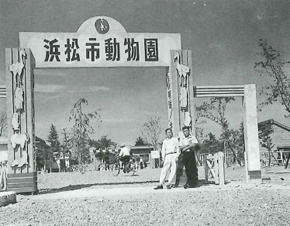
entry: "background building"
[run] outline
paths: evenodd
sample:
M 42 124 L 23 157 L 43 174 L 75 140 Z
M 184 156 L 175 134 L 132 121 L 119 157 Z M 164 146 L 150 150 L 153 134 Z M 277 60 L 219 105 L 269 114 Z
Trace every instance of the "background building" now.
M 273 146 L 272 150 L 274 153 L 274 157 L 277 158 L 278 162 L 281 163 L 285 163 L 287 159 L 287 157 L 290 151 L 290 127 L 289 127 L 278 122 L 273 119 L 268 119 L 270 120 L 263 121 L 259 123 L 258 122 L 259 133 L 262 126 L 263 125 L 269 125 L 273 132 L 269 135 L 273 144 Z M 261 154 L 266 153 L 267 153 L 267 149 L 266 151 L 265 148 L 260 148 L 260 150 Z

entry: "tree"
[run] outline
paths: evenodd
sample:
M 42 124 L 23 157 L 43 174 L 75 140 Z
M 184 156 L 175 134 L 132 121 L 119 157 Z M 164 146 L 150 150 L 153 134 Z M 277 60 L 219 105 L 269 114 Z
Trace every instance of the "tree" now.
M 204 102 L 201 106 L 198 107 L 198 114 L 197 112 L 198 117 L 203 117 L 209 119 L 214 122 L 218 123 L 222 128 L 222 136 L 226 136 L 226 134 L 225 134 L 228 129 L 229 124 L 225 116 L 226 108 L 228 104 L 232 101 L 236 101 L 234 97 L 212 97 L 214 98 L 210 98 L 210 103 L 208 103 Z
M 204 124 L 206 123 L 206 120 L 201 120 L 202 112 L 206 109 L 203 109 L 203 105 L 199 106 L 195 106 L 195 135 L 200 144 L 204 139 L 204 129 L 199 125 Z
M 66 128 L 63 128 L 63 133 L 62 131 L 63 138 L 62 145 L 61 145 L 63 150 L 65 151 L 66 150 L 71 149 L 71 145 L 72 147 L 71 142 L 70 135 L 66 130 Z
M 92 126 L 90 125 L 91 119 L 95 119 L 99 123 L 101 122 L 101 118 L 97 111 L 95 111 L 91 113 L 84 113 L 83 110 L 83 104 L 88 105 L 88 101 L 84 98 L 80 98 L 74 105 L 70 113 L 69 121 L 73 121 L 74 124 L 72 130 L 71 135 L 71 139 L 73 146 L 73 155 L 77 156 L 78 162 L 80 166 L 84 163 L 90 159 L 89 146 L 89 134 L 92 134 L 94 131 Z
M 258 55 L 262 56 L 263 60 L 259 62 L 255 63 L 254 69 L 255 67 L 261 76 L 269 76 L 272 80 L 272 84 L 266 85 L 262 88 L 260 95 L 266 95 L 266 100 L 260 103 L 261 108 L 266 105 L 272 104 L 275 102 L 281 103 L 289 114 L 284 117 L 290 117 L 290 81 L 289 79 L 283 70 L 284 66 L 290 62 L 282 59 L 279 51 L 278 51 L 268 44 L 266 40 L 260 39 L 259 41 L 259 45 L 262 49 Z
M 104 160 L 104 152 L 101 150 L 100 150 L 95 153 L 95 157 L 99 160 Z
M 49 144 L 51 148 L 52 153 L 53 152 L 60 152 L 60 145 L 59 138 L 56 128 L 52 123 L 50 129 L 50 130 L 47 141 L 48 141 Z
M 200 153 L 202 153 L 209 154 L 207 153 L 213 154 L 218 152 L 222 150 L 223 148 L 223 143 L 221 141 L 217 140 L 214 134 L 210 133 L 209 133 L 204 140 L 202 144 L 200 149 Z
M 210 103 L 208 103 L 204 102 L 198 109 L 198 116 L 207 118 L 214 122 L 215 122 L 221 126 L 221 134 L 220 139 L 222 142 L 224 146 L 224 152 L 225 152 L 230 148 L 234 158 L 233 157 L 233 162 L 238 161 L 239 165 L 241 165 L 240 159 L 237 156 L 237 148 L 238 150 L 237 144 L 235 141 L 239 135 L 239 131 L 234 130 L 229 128 L 229 123 L 225 116 L 226 108 L 231 101 L 235 101 L 235 97 L 214 97 L 210 99 Z
M 158 142 L 161 132 L 161 127 L 160 123 L 161 117 L 154 116 L 156 117 L 152 117 L 147 121 L 143 123 L 141 131 L 143 138 L 146 142 L 147 143 L 153 145 L 155 150 L 157 149 Z
M 97 141 L 91 139 L 89 142 L 89 146 L 95 148 L 94 154 L 96 159 L 105 163 L 110 163 L 115 162 L 117 161 L 117 157 L 115 153 L 114 152 L 110 152 L 109 149 L 115 149 L 117 145 L 117 144 L 110 139 L 109 139 L 107 135 L 103 136 Z
M 258 125 L 259 137 L 260 141 L 260 145 L 268 150 L 268 165 L 269 167 L 271 163 L 272 149 L 274 146 L 271 136 L 271 135 L 274 131 L 273 130 L 272 124 L 268 122 L 263 122 L 265 123 L 261 123 Z
M 146 143 L 143 138 L 139 136 L 136 140 L 135 142 L 135 146 L 141 146 L 146 145 Z
M 92 139 L 89 139 L 89 145 L 90 147 L 94 147 L 96 149 L 100 149 L 101 147 L 100 143 L 96 140 Z
M 7 136 L 7 117 L 6 113 L 2 113 L 0 117 L 0 137 L 5 136 Z
M 237 151 L 237 155 L 235 156 L 239 164 L 241 165 L 240 161 L 243 160 L 244 160 L 245 144 L 244 139 L 244 125 L 242 121 L 238 130 L 232 130 L 231 135 L 231 139 L 232 143 L 229 143 L 230 148 L 232 148 L 232 145 Z
M 101 136 L 101 137 L 98 141 L 99 147 L 104 150 L 108 150 L 108 149 L 113 147 L 114 148 L 115 148 L 117 144 L 110 139 L 109 139 L 107 135 L 103 136 Z
M 229 129 L 229 124 L 225 116 L 226 107 L 230 102 L 235 100 L 235 98 L 233 97 L 214 97 L 210 99 L 210 103 L 208 103 L 204 102 L 198 109 L 198 116 L 200 117 L 204 117 L 218 124 L 222 127 L 221 139 L 226 140 L 228 140 L 231 135 L 231 131 Z
M 36 149 L 36 162 L 38 170 L 40 170 L 43 166 L 44 170 L 45 172 L 46 170 L 46 166 L 50 166 L 50 169 L 54 160 L 54 154 L 52 150 L 49 146 L 46 145 L 42 147 L 44 148 L 38 149 Z M 51 169 L 50 170 L 51 173 Z

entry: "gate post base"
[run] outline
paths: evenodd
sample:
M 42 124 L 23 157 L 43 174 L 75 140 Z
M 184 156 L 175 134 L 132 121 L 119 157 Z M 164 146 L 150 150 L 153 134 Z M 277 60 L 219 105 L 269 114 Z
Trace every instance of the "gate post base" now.
M 9 174 L 8 172 L 7 188 L 9 191 L 13 191 L 17 193 L 29 193 L 33 194 L 37 193 L 38 189 L 37 188 L 37 173 L 35 172 L 31 172 L 33 173 L 27 173 Z
M 257 183 L 255 182 L 262 183 L 262 179 L 261 170 L 255 170 L 251 171 L 248 171 L 248 182 L 253 183 Z

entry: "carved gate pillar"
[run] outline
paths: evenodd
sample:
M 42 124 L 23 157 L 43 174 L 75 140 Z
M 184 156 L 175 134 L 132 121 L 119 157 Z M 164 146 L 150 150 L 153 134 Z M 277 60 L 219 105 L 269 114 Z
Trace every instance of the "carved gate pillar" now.
M 193 97 L 193 76 L 191 75 L 192 67 L 192 52 L 189 50 L 171 50 L 171 62 L 167 76 L 167 86 L 168 108 L 168 115 L 169 127 L 171 127 L 173 131 L 173 136 L 179 136 L 179 132 L 181 131 L 183 126 L 188 126 L 194 136 L 195 134 L 194 106 Z M 187 179 L 186 178 L 185 173 L 183 173 L 183 164 L 180 157 L 177 168 L 176 185 L 181 184 L 185 184 Z M 183 135 L 182 131 L 180 135 Z
M 34 59 L 30 49 L 8 48 L 10 49 L 5 49 L 6 65 L 6 90 L 7 110 L 8 142 L 8 177 L 7 188 L 18 193 L 31 192 L 33 193 L 37 191 L 37 179 L 35 159 L 35 126 L 34 103 L 34 77 L 33 73 L 34 65 Z
M 193 76 L 191 75 L 192 67 L 192 52 L 189 50 L 171 50 L 171 63 L 167 77 L 167 84 L 168 110 L 168 115 L 169 125 L 173 130 L 174 136 L 177 136 L 179 131 L 181 131 L 183 126 L 188 126 L 192 129 L 192 133 L 195 134 L 195 127 L 193 118 L 194 114 L 193 91 L 190 87 L 193 87 Z

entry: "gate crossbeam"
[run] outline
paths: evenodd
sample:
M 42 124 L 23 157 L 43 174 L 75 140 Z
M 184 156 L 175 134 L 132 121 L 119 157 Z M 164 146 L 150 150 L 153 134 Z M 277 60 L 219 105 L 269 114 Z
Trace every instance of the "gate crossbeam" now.
M 244 86 L 235 85 L 233 86 L 195 86 L 193 87 L 194 97 L 198 97 L 196 98 L 203 97 L 221 97 L 244 96 Z
M 6 98 L 6 86 L 1 85 L 0 88 L 0 98 Z

